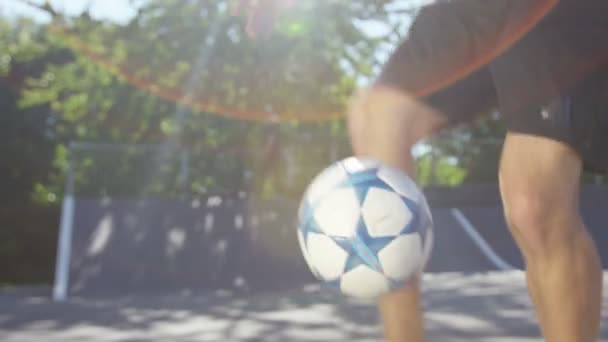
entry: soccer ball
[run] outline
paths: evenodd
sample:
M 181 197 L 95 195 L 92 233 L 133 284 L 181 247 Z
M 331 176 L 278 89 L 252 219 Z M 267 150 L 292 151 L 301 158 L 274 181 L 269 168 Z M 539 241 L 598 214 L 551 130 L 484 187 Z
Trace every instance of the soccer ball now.
M 321 172 L 312 182 L 306 191 L 298 212 L 298 238 L 303 256 L 311 272 L 325 285 L 347 296 L 363 299 L 374 299 L 390 291 L 405 287 L 415 281 L 423 271 L 431 254 L 433 237 L 432 233 L 433 223 L 428 204 L 421 190 L 404 172 L 374 160 L 351 157 L 333 164 Z

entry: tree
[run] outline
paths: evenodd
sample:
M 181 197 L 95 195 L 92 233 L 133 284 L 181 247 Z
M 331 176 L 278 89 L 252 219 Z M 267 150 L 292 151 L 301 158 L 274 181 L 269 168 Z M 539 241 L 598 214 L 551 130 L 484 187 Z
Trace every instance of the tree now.
M 4 142 L 0 144 L 3 154 L 1 172 L 6 183 L 3 194 L 8 197 L 3 202 L 3 207 L 15 205 L 21 206 L 30 201 L 36 186 L 48 181 L 50 167 L 55 151 L 54 113 L 46 106 L 36 107 L 24 106 L 22 91 L 35 78 L 41 83 L 49 82 L 53 76 L 47 70 L 48 63 L 63 63 L 71 58 L 70 50 L 54 47 L 46 40 L 44 31 L 32 21 L 20 20 L 12 22 L 0 20 L 0 50 L 4 52 L 0 56 L 0 103 L 2 110 L 1 136 Z
M 25 108 L 50 107 L 56 116 L 57 166 L 65 169 L 66 142 L 76 140 L 129 143 L 159 143 L 175 146 L 176 150 L 186 149 L 193 154 L 193 178 L 189 188 L 196 193 L 212 191 L 237 191 L 253 187 L 268 194 L 287 191 L 295 195 L 303 189 L 312 176 L 334 158 L 350 154 L 341 115 L 347 99 L 360 81 L 374 77 L 384 57 L 377 51 L 389 51 L 403 36 L 407 24 L 393 17 L 415 15 L 416 6 L 401 8 L 394 1 L 311 1 L 301 8 L 282 18 L 272 34 L 253 40 L 245 37 L 242 19 L 230 15 L 227 1 L 198 0 L 186 2 L 175 0 L 149 0 L 142 3 L 136 16 L 124 25 L 94 19 L 86 13 L 74 18 L 65 17 L 48 5 L 43 7 L 53 18 L 45 38 L 55 49 L 67 48 L 74 53 L 69 61 L 49 63 L 45 72 L 25 83 L 20 104 Z M 470 127 L 456 130 L 431 141 L 433 148 L 419 158 L 419 179 L 422 184 L 456 185 L 463 182 L 496 181 L 497 166 L 504 129 L 499 121 L 490 118 Z M 386 22 L 386 29 L 372 37 L 361 24 L 364 20 Z M 59 171 L 53 181 L 41 189 L 40 199 L 61 191 Z M 82 188 L 95 186 L 92 175 L 80 177 Z M 123 167 L 121 179 L 132 179 L 136 169 Z M 89 159 L 82 162 L 82 170 L 93 170 L 100 167 Z M 127 192 L 135 190 L 117 182 L 113 187 Z M 173 184 L 158 191 L 182 191 Z M 334 150 L 325 148 L 327 143 L 337 146 Z M 247 175 L 255 174 L 253 183 Z
M 48 6 L 43 8 L 52 14 L 53 20 L 47 29 L 48 40 L 57 46 L 66 47 L 74 52 L 74 59 L 67 63 L 49 64 L 46 72 L 52 79 L 42 77 L 30 80 L 24 90 L 21 104 L 26 108 L 49 106 L 58 116 L 55 130 L 60 143 L 56 163 L 65 168 L 65 142 L 73 140 L 131 143 L 162 143 L 188 149 L 197 155 L 196 174 L 207 175 L 201 179 L 193 179 L 192 186 L 196 191 L 233 190 L 249 186 L 238 172 L 243 169 L 270 170 L 273 161 L 284 164 L 273 145 L 280 141 L 283 150 L 302 151 L 302 159 L 310 160 L 306 151 L 294 145 L 308 135 L 340 136 L 342 146 L 345 138 L 341 117 L 346 100 L 361 78 L 370 77 L 378 62 L 375 53 L 379 46 L 394 38 L 392 30 L 383 37 L 369 38 L 354 20 L 388 17 L 384 2 L 310 2 L 310 6 L 283 19 L 275 32 L 266 38 L 253 41 L 245 37 L 240 19 L 229 15 L 227 1 L 165 1 L 151 0 L 144 3 L 135 18 L 125 25 L 98 21 L 85 14 L 75 18 L 66 18 Z M 268 182 L 282 182 L 274 171 L 274 180 L 257 178 L 260 188 L 273 189 Z M 330 160 L 327 156 L 318 161 L 317 169 Z M 90 161 L 84 161 L 90 170 L 96 168 Z M 311 174 L 297 176 L 307 180 Z M 310 143 L 323 143 L 318 138 Z
M 46 71 L 48 63 L 61 63 L 70 59 L 71 54 L 68 50 L 56 47 L 49 43 L 42 28 L 32 21 L 23 19 L 8 21 L 0 18 L 0 152 L 2 156 L 0 160 L 0 176 L 3 191 L 0 195 L 0 267 L 3 271 L 0 281 L 38 282 L 46 280 L 51 276 L 58 217 L 57 196 L 51 192 L 38 191 L 52 180 L 53 161 L 55 157 L 56 139 L 53 128 L 55 116 L 47 106 L 22 108 L 22 91 L 32 79 L 46 80 L 50 77 Z M 46 206 L 35 205 L 35 202 L 48 204 Z M 44 199 L 35 197 L 44 194 Z

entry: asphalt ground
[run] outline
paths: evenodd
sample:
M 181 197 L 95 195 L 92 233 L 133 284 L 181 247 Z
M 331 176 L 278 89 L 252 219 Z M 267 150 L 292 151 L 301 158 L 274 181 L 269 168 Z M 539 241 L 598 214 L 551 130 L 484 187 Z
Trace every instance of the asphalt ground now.
M 337 297 L 313 284 L 291 291 L 243 295 L 220 291 L 204 294 L 184 294 L 124 297 L 120 298 L 72 298 L 62 304 L 49 300 L 49 288 L 6 290 L 0 297 L 0 342 L 60 342 L 82 341 L 99 342 L 122 341 L 227 341 L 380 341 L 381 337 L 376 308 L 369 303 Z M 424 279 L 424 301 L 428 341 L 442 341 L 531 342 L 542 341 L 525 287 L 523 273 L 519 271 L 466 274 L 453 272 L 426 275 Z M 608 341 L 608 300 L 604 300 L 604 314 L 601 341 Z M 605 277 L 608 284 L 608 273 Z
M 139 341 L 381 341 L 380 326 L 376 309 L 373 304 L 340 297 L 321 289 L 313 282 L 288 289 L 255 290 L 245 293 L 222 290 L 192 291 L 153 291 L 119 294 L 113 293 L 76 295 L 61 303 L 52 302 L 50 287 L 6 289 L 0 291 L 0 342 Z M 478 236 L 475 240 L 455 217 L 452 209 L 445 207 L 433 209 L 435 225 L 435 248 L 424 281 L 424 301 L 428 341 L 476 341 L 499 342 L 542 341 L 529 297 L 526 290 L 521 257 L 508 233 L 500 207 L 480 203 L 459 208 Z M 608 250 L 602 248 L 608 241 L 608 229 L 603 228 L 606 203 L 597 201 L 584 206 L 583 213 L 606 265 Z M 479 238 L 500 259 L 513 266 L 512 270 L 502 271 L 480 246 Z M 602 319 L 602 341 L 608 341 L 608 297 L 604 302 L 604 315 Z M 608 293 L 608 273 L 605 273 L 604 294 Z M 284 241 L 292 240 L 288 234 Z

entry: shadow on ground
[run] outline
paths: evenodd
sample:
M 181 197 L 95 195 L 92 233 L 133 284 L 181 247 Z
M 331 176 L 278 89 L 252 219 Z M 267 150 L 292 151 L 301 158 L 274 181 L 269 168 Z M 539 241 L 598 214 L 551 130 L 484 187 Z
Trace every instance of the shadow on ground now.
M 119 299 L 101 298 L 73 299 L 65 303 L 53 303 L 44 295 L 17 291 L 4 293 L 0 298 L 0 339 L 7 342 L 52 341 L 211 341 L 377 341 L 381 338 L 376 309 L 368 303 L 340 298 L 315 286 L 309 286 L 302 289 L 277 293 L 236 294 L 227 292 L 218 292 L 206 295 L 189 293 L 170 295 L 146 295 Z M 523 275 L 519 272 L 462 275 L 458 273 L 430 275 L 425 279 L 425 303 L 429 341 L 541 341 L 529 300 L 525 291 Z M 608 338 L 608 330 L 604 324 L 603 333 L 604 339 Z M 608 323 L 608 317 L 604 316 L 603 323 Z M 608 300 L 603 304 L 608 311 Z

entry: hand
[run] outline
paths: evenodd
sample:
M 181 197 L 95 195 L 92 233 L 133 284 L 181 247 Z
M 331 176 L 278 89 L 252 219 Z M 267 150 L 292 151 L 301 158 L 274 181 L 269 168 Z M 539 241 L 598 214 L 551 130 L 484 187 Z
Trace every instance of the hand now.
M 294 6 L 296 0 L 234 0 L 232 10 L 233 15 L 246 17 L 247 22 L 246 27 L 246 32 L 250 37 L 255 38 L 262 35 L 268 34 L 274 27 L 277 17 Z

